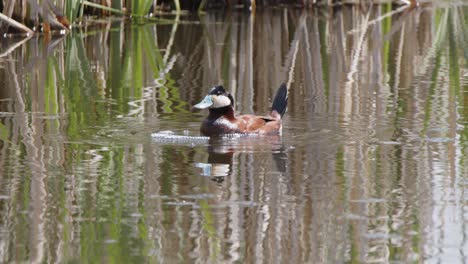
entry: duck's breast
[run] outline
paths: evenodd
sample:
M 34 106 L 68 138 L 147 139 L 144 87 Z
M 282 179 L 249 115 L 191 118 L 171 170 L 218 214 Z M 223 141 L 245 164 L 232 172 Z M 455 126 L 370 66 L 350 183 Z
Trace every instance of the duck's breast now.
M 202 124 L 201 129 L 200 128 L 201 133 L 207 136 L 214 136 L 223 134 L 227 134 L 240 133 L 239 128 L 239 122 L 236 122 L 236 120 L 230 120 L 224 117 L 220 117 L 216 119 L 205 119 Z

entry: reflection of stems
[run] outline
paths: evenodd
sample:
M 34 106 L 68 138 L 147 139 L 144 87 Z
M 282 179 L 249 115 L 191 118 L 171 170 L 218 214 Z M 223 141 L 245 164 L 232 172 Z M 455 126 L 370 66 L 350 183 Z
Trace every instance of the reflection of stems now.
M 402 128 L 399 120 L 401 119 L 402 115 L 406 110 L 403 99 L 400 99 L 401 95 L 399 93 L 400 90 L 398 89 L 399 85 L 399 80 L 398 76 L 400 76 L 401 67 L 401 63 L 403 51 L 405 24 L 402 27 L 399 40 L 395 62 L 395 70 L 393 87 L 393 105 L 396 106 L 395 122 L 395 126 L 394 135 L 392 136 L 392 140 L 396 141 L 400 140 Z
M 365 36 L 367 32 L 369 25 L 368 21 L 370 16 L 370 10 L 369 10 L 366 17 L 362 27 L 364 30 L 361 34 L 357 45 L 357 49 L 353 57 L 351 64 L 349 73 L 347 75 L 348 82 L 353 82 L 353 74 L 358 71 L 357 70 L 358 63 L 362 48 Z
M 249 112 L 253 112 L 254 98 L 254 94 L 253 71 L 253 47 L 254 35 L 253 37 L 254 32 L 255 16 L 253 11 L 248 19 L 248 23 L 247 36 L 248 41 L 246 41 L 246 61 L 244 64 L 245 69 L 244 82 L 246 86 L 246 94 L 250 100 L 250 101 L 247 105 Z
M 145 30 L 142 34 L 143 48 L 147 50 L 146 53 L 149 56 L 150 64 L 154 73 L 157 77 L 153 80 L 157 85 L 148 87 L 144 87 L 141 97 L 139 99 L 128 102 L 130 106 L 135 108 L 129 112 L 128 115 L 135 115 L 144 111 L 144 102 L 152 100 L 153 98 L 155 88 L 159 88 L 159 100 L 163 102 L 163 108 L 166 113 L 172 112 L 171 105 L 172 107 L 172 102 L 170 99 L 171 92 L 170 91 L 172 87 L 169 76 L 166 76 L 173 68 L 177 59 L 177 55 L 171 55 L 171 48 L 173 45 L 179 19 L 179 15 L 178 13 L 173 26 L 171 34 L 165 50 L 164 58 L 159 53 L 160 49 L 151 46 L 151 42 L 148 37 L 150 35 Z M 143 63 L 139 61 L 133 65 L 139 65 Z M 157 53 L 153 52 L 157 49 Z M 155 43 L 157 43 L 156 39 Z
M 14 44 L 10 47 L 4 52 L 0 54 L 0 58 L 8 55 L 9 54 L 18 47 L 20 46 L 27 41 L 33 36 L 31 35 L 26 38 Z
M 199 202 L 200 210 L 202 214 L 203 218 L 202 228 L 207 234 L 208 238 L 212 239 L 210 246 L 211 246 L 210 250 L 212 254 L 212 260 L 216 260 L 218 257 L 220 253 L 220 240 L 217 236 L 212 212 L 210 210 L 211 208 L 207 200 L 200 200 Z
M 288 77 L 287 84 L 288 90 L 292 82 L 293 78 L 294 71 L 297 55 L 299 43 L 299 41 L 296 42 L 292 44 L 291 49 L 293 52 L 291 60 L 291 63 L 289 67 Z
M 423 123 L 423 127 L 420 135 L 422 138 L 425 134 L 429 125 L 429 124 L 431 117 L 432 106 L 435 95 L 435 91 L 438 84 L 437 81 L 438 75 L 440 70 L 441 62 L 441 50 L 438 50 L 435 59 L 435 63 L 434 68 L 431 75 L 431 84 L 425 105 L 424 110 L 425 113 Z
M 288 89 L 289 89 L 292 82 L 294 72 L 294 68 L 298 50 L 299 43 L 301 35 L 301 34 L 303 28 L 305 31 L 306 17 L 305 13 L 303 13 L 300 18 L 299 24 L 294 35 L 294 39 L 293 40 L 285 62 L 286 69 L 289 69 L 288 74 L 287 81 L 286 79 Z
M 180 19 L 180 13 L 177 13 L 174 23 L 172 28 L 170 37 L 166 48 L 165 55 L 163 60 L 163 64 L 167 66 L 167 62 L 170 55 L 170 51 L 173 45 L 175 36 L 178 26 Z
M 22 126 L 23 141 L 26 148 L 27 155 L 27 159 L 30 163 L 31 176 L 31 186 L 30 188 L 31 196 L 34 197 L 33 202 L 33 208 L 31 216 L 32 224 L 31 238 L 33 245 L 31 251 L 31 260 L 34 262 L 42 262 L 44 257 L 44 245 L 45 241 L 44 232 L 44 217 L 46 205 L 45 199 L 47 192 L 46 192 L 44 183 L 45 173 L 44 163 L 42 157 L 41 148 L 36 146 L 35 143 L 39 146 L 41 146 L 41 142 L 39 139 L 43 136 L 36 133 L 41 129 L 32 129 L 29 126 L 28 113 L 26 113 L 26 109 L 17 75 L 15 71 L 14 59 L 10 56 L 9 58 L 13 79 L 16 89 L 16 104 L 18 108 L 16 112 L 21 126 Z M 31 125 L 34 128 L 34 124 L 42 125 L 42 122 L 35 122 L 32 120 Z M 32 136 L 37 136 L 36 139 Z
M 435 92 L 437 85 L 437 78 L 438 78 L 441 65 L 442 42 L 446 37 L 446 32 L 448 16 L 448 12 L 445 12 L 444 16 L 439 24 L 439 27 L 436 34 L 433 46 L 432 46 L 427 53 L 429 55 L 425 57 L 419 71 L 420 74 L 424 73 L 429 66 L 430 65 L 434 64 L 434 68 L 431 75 L 431 84 L 424 109 L 425 114 L 424 117 L 423 127 L 420 136 L 422 137 L 425 135 L 431 119 L 432 103 L 434 99 Z M 435 54 L 435 61 L 430 60 Z
M 370 21 L 366 24 L 359 28 L 349 31 L 348 34 L 351 34 L 356 33 L 363 30 L 367 30 L 368 27 L 379 22 L 384 19 L 390 16 L 392 16 L 405 10 L 408 9 L 408 6 L 403 6 L 393 11 L 386 13 L 386 14 L 379 17 Z
M 418 74 L 422 74 L 426 72 L 428 67 L 432 66 L 433 65 L 432 58 L 437 55 L 439 51 L 441 48 L 442 42 L 445 40 L 446 36 L 446 31 L 448 19 L 448 9 L 447 9 L 444 14 L 442 18 L 440 20 L 438 28 L 436 32 L 435 38 L 432 45 L 428 51 L 427 50 L 426 55 L 423 60 L 421 64 L 421 66 L 417 67 L 418 73 Z
M 401 63 L 403 55 L 403 49 L 405 30 L 405 23 L 402 27 L 400 37 L 400 42 L 398 46 L 398 48 L 396 60 L 395 74 L 394 78 L 395 78 L 394 88 L 395 94 L 397 90 L 398 92 L 399 86 L 399 78 L 401 70 Z M 395 98 L 397 98 L 396 95 Z

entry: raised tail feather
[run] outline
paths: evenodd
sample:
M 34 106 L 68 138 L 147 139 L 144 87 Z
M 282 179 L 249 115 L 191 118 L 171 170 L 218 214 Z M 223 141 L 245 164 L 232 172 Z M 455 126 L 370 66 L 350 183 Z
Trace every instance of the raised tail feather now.
M 286 84 L 283 83 L 278 90 L 274 98 L 272 106 L 272 111 L 275 111 L 279 113 L 281 117 L 283 116 L 286 111 L 287 107 L 288 95 L 288 90 Z

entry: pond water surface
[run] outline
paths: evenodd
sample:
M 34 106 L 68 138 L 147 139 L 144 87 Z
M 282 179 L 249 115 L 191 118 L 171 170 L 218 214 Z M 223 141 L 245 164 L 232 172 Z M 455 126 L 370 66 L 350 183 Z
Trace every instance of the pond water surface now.
M 128 23 L 118 20 L 101 20 L 89 27 L 76 29 L 61 38 L 34 37 L 21 43 L 19 37 L 1 40 L 0 49 L 0 262 L 145 263 L 374 263 L 393 262 L 462 263 L 468 261 L 468 27 L 467 6 L 427 6 L 386 16 L 392 9 L 389 5 L 345 6 L 338 9 L 267 9 L 252 15 L 243 11 L 212 12 L 199 16 L 181 16 L 178 23 Z M 273 94 L 282 82 L 290 83 L 289 102 L 282 136 L 191 140 L 151 139 L 152 132 L 171 131 L 177 135 L 199 136 L 199 126 L 207 112 L 193 110 L 191 106 L 200 101 L 212 85 L 223 84 L 235 96 L 237 112 L 268 114 Z

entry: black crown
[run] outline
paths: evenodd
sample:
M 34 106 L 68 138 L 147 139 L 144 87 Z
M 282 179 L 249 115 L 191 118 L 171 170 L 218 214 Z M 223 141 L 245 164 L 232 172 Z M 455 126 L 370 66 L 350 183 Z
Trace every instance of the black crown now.
M 218 86 L 213 87 L 210 92 L 209 94 L 212 95 L 219 95 L 226 94 L 226 91 L 222 85 L 218 85 Z

